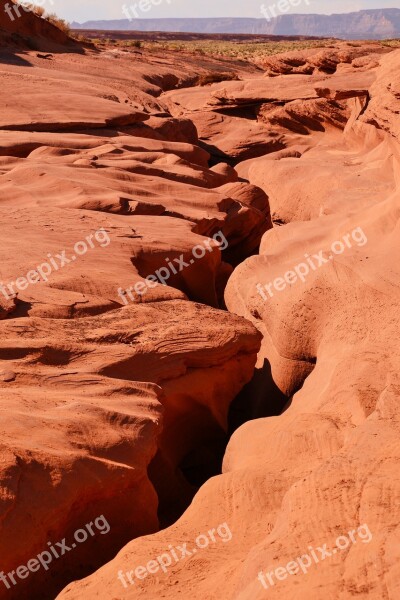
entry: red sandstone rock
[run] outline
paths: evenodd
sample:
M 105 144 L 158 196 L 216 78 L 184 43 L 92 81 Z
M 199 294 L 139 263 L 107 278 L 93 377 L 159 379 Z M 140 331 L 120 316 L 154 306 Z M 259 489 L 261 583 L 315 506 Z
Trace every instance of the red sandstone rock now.
M 226 73 L 226 65 L 216 60 L 165 53 L 138 53 L 113 49 L 54 55 L 45 61 L 37 52 L 5 53 L 0 64 L 3 101 L 0 128 L 1 261 L 0 316 L 0 406 L 3 450 L 0 471 L 1 570 L 8 573 L 103 514 L 111 528 L 104 537 L 101 533 L 9 590 L 1 587 L 0 596 L 21 600 L 101 598 L 234 598 L 239 600 L 333 598 L 397 598 L 399 591 L 398 371 L 399 231 L 398 182 L 399 158 L 399 53 L 372 43 L 352 48 L 339 41 L 334 47 L 272 57 L 264 62 L 268 77 L 260 77 L 252 67 L 232 64 L 241 80 L 190 88 L 214 68 Z M 301 575 L 279 579 L 267 590 L 256 577 L 345 534 L 364 523 L 372 533 L 372 540 L 355 543 Z M 202 549 L 199 553 L 124 587 L 117 576 L 150 562 L 173 546 L 189 544 L 225 522 L 232 536 Z M 201 480 L 219 472 L 218 462 L 226 440 L 231 403 L 234 418 L 242 412 L 256 418 L 236 430 L 225 453 L 223 473 L 204 484 L 178 522 L 154 534 L 160 526 L 173 522 L 189 504 Z M 31 14 L 20 24 L 21 44 L 32 29 L 40 47 L 70 41 Z M 69 262 L 25 286 L 28 273 L 65 251 Z M 281 276 L 312 256 L 322 267 L 310 268 L 304 280 L 286 286 Z M 147 278 L 176 259 L 186 264 L 162 284 L 147 285 Z M 8 44 L 14 30 L 0 15 L 0 39 Z M 328 256 L 332 242 L 350 239 L 341 255 Z M 257 286 L 276 281 L 281 291 L 259 293 Z M 75 245 L 89 237 L 93 244 L 80 256 Z M 229 312 L 217 309 L 234 266 L 224 295 Z M 10 296 L 7 285 L 19 281 L 18 294 Z M 194 258 L 193 248 L 208 245 L 203 256 Z
M 390 345 L 398 339 L 399 225 L 398 186 L 399 152 L 396 113 L 399 51 L 385 58 L 369 91 L 371 97 L 368 107 L 357 98 L 349 100 L 350 117 L 346 127 L 316 138 L 296 159 L 281 153 L 277 160 L 255 159 L 258 177 L 264 176 L 262 187 L 269 194 L 272 189 L 279 215 L 287 224 L 265 233 L 259 255 L 247 259 L 232 275 L 225 294 L 228 309 L 251 320 L 264 335 L 258 366 L 262 383 L 255 413 L 274 403 L 267 367 L 270 363 L 274 384 L 292 403 L 282 415 L 247 422 L 232 437 L 225 456 L 223 474 L 204 485 L 183 517 L 168 530 L 130 542 L 116 558 L 89 578 L 68 586 L 58 598 L 73 600 L 80 598 L 143 598 L 161 595 L 175 600 L 178 596 L 253 599 L 280 598 L 302 600 L 322 597 L 396 598 L 399 592 L 398 578 L 399 550 L 398 536 L 400 480 L 396 469 L 400 458 L 398 441 L 399 360 Z M 124 587 L 116 576 L 146 564 L 176 544 L 187 543 L 192 550 L 197 536 L 226 521 L 233 535 L 228 544 L 210 544 L 198 554 L 173 564 L 166 573 L 149 574 Z M 347 536 L 348 548 L 311 565 L 306 574 L 289 575 L 285 568 L 266 590 L 257 575 L 275 571 L 321 545 L 331 550 L 339 536 Z M 310 269 L 307 277 L 264 299 L 255 286 L 273 281 L 309 258 L 323 251 L 324 261 L 320 268 Z M 353 242 L 330 260 L 329 253 L 334 241 L 345 240 Z M 361 525 L 369 536 L 349 538 Z M 249 166 L 249 180 L 255 181 Z M 279 176 L 270 171 L 280 168 Z M 249 403 L 258 399 L 248 395 Z
M 5 47 L 10 47 L 28 48 L 32 49 L 32 44 L 37 50 L 41 49 L 59 51 L 65 51 L 67 48 L 78 52 L 80 49 L 79 45 L 58 28 L 44 19 L 40 19 L 30 11 L 26 11 L 20 7 L 16 11 L 14 7 L 19 5 L 13 0 L 0 0 L 0 48 Z M 11 16 L 4 10 L 8 6 Z
M 206 469 L 214 469 L 219 457 L 210 455 L 210 449 L 224 444 L 230 403 L 252 375 L 261 336 L 249 322 L 198 303 L 218 307 L 231 267 L 221 253 L 228 242 L 237 261 L 256 249 L 265 230 L 271 226 L 266 194 L 245 182 L 231 188 L 238 175 L 231 167 L 208 169 L 208 153 L 197 145 L 197 131 L 192 122 L 163 113 L 154 97 L 162 91 L 156 85 L 157 62 L 126 71 L 129 59 L 107 63 L 108 59 L 89 52 L 84 56 L 55 56 L 47 63 L 35 54 L 25 54 L 25 65 L 16 65 L 9 53 L 1 64 L 3 103 L 0 137 L 1 259 L 0 315 L 2 326 L 0 357 L 1 406 L 4 449 L 1 477 L 2 568 L 8 573 L 46 549 L 49 541 L 58 542 L 102 514 L 109 521 L 110 532 L 89 541 L 48 572 L 43 569 L 10 591 L 9 598 L 53 597 L 67 582 L 90 572 L 108 560 L 130 539 L 157 530 L 160 518 L 170 520 L 188 504 L 196 488 L 182 474 L 199 455 Z M 164 68 L 163 88 L 177 83 L 170 61 Z M 157 272 L 164 273 L 168 265 L 168 276 L 157 284 Z

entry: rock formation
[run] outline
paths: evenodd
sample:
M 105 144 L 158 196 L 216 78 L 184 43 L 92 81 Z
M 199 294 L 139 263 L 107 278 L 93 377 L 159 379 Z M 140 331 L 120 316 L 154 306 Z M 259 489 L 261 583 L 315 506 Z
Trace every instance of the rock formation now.
M 243 599 L 333 597 L 396 598 L 399 591 L 396 574 L 399 562 L 398 499 L 400 484 L 395 465 L 399 462 L 397 405 L 399 396 L 398 361 L 389 344 L 398 337 L 399 226 L 397 90 L 399 51 L 380 58 L 380 64 L 355 77 L 351 68 L 346 75 L 310 79 L 308 75 L 289 76 L 284 104 L 287 120 L 265 122 L 280 88 L 271 99 L 250 81 L 245 86 L 254 94 L 244 102 L 262 103 L 260 124 L 267 124 L 272 133 L 280 129 L 293 145 L 282 151 L 236 165 L 240 174 L 269 194 L 276 223 L 287 223 L 265 232 L 258 256 L 253 256 L 236 268 L 228 283 L 225 298 L 228 309 L 252 321 L 264 336 L 257 364 L 257 385 L 247 386 L 247 399 L 253 417 L 274 409 L 275 397 L 268 377 L 290 404 L 281 416 L 251 420 L 235 432 L 225 453 L 223 474 L 205 483 L 182 518 L 171 528 L 129 543 L 111 562 L 83 582 L 71 585 L 58 597 L 65 599 L 105 597 L 103 593 L 116 598 L 177 597 L 183 593 L 193 598 L 215 597 Z M 132 586 L 126 574 L 166 552 L 170 545 L 186 541 L 191 551 L 197 535 L 224 521 L 229 525 L 233 540 L 220 546 L 211 544 L 200 554 L 180 561 L 155 575 L 141 571 Z M 304 558 L 304 573 L 296 562 L 291 573 L 283 567 L 324 545 L 328 553 L 319 563 Z M 213 97 L 243 99 L 244 84 L 225 84 L 229 94 L 211 93 Z M 287 284 L 282 277 L 302 264 L 299 277 Z M 293 122 L 301 123 L 303 115 L 304 131 L 293 134 Z M 336 539 L 347 550 L 331 552 Z M 296 99 L 289 91 L 302 83 Z M 276 282 L 276 288 L 260 288 L 270 282 Z
M 324 598 L 397 599 L 399 592 L 399 360 L 397 356 L 399 284 L 399 77 L 400 51 L 368 43 L 357 49 L 339 41 L 334 48 L 272 57 L 259 66 L 230 62 L 237 79 L 197 87 L 195 76 L 227 71 L 218 59 L 164 53 L 109 49 L 55 49 L 46 58 L 15 40 L 1 51 L 0 184 L 2 234 L 0 244 L 0 404 L 2 435 L 0 503 L 0 598 L 53 600 L 153 598 L 294 599 Z M 81 543 L 75 533 L 100 519 L 109 525 Z M 347 544 L 311 563 L 311 549 L 332 548 L 339 538 Z M 62 541 L 71 549 L 54 559 L 49 548 Z M 50 563 L 33 570 L 28 564 L 47 551 Z M 40 37 L 48 35 L 45 22 L 32 15 Z M 172 552 L 187 545 L 189 551 L 176 559 Z

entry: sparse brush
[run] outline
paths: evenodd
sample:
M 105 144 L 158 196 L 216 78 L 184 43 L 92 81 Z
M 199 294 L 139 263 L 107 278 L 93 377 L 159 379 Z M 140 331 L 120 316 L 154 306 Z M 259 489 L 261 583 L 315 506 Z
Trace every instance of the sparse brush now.
M 70 35 L 71 32 L 69 24 L 63 19 L 59 18 L 55 13 L 50 13 L 52 14 L 47 14 L 45 15 L 45 19 L 52 24 L 65 33 L 65 34 Z
M 390 40 L 385 40 L 381 41 L 382 45 L 392 47 L 400 47 L 400 39 L 388 39 Z
M 32 3 L 28 3 L 30 4 L 24 4 L 24 6 L 25 6 L 37 16 L 42 18 L 45 13 L 45 9 L 41 6 L 38 6 Z
M 128 41 L 121 41 L 121 45 L 125 47 L 131 47 L 138 48 L 142 48 L 142 42 L 138 40 L 130 40 Z
M 127 36 L 118 40 L 107 38 L 101 39 L 102 43 L 108 45 L 115 44 L 127 47 L 133 47 L 153 51 L 162 51 L 186 53 L 191 55 L 218 58 L 225 58 L 250 62 L 258 66 L 264 57 L 296 50 L 302 50 L 314 48 L 337 48 L 338 40 L 334 38 L 308 39 L 272 39 L 268 41 L 256 39 L 254 41 L 250 39 L 244 41 L 217 39 L 184 40 L 180 39 L 156 39 L 156 33 L 153 38 L 145 38 L 141 40 L 131 39 Z M 381 46 L 400 47 L 400 39 L 373 41 Z M 346 43 L 351 47 L 358 47 L 369 40 L 350 40 Z M 91 38 L 96 43 L 99 39 Z
M 86 43 L 95 43 L 95 42 L 94 38 L 93 40 L 83 35 L 79 34 L 74 34 L 73 38 L 77 41 L 79 42 Z
M 226 57 L 243 60 L 251 60 L 259 57 L 271 55 L 292 50 L 300 50 L 309 48 L 324 47 L 329 47 L 332 43 L 332 39 L 310 40 L 286 40 L 262 42 L 256 41 L 241 42 L 220 40 L 208 40 L 193 40 L 188 41 L 180 40 L 165 40 L 144 41 L 146 49 L 176 51 L 215 57 Z

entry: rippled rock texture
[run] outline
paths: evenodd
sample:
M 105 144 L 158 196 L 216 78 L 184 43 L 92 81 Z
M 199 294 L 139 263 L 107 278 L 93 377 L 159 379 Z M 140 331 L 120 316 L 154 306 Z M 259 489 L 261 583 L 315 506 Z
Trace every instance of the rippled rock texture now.
M 397 598 L 399 594 L 399 357 L 399 168 L 400 52 L 369 44 L 270 57 L 260 70 L 231 60 L 236 79 L 198 87 L 192 75 L 227 71 L 218 59 L 164 53 L 74 48 L 73 43 L 59 38 L 47 58 L 23 46 L 23 38 L 1 50 L 0 185 L 2 235 L 0 241 L 0 405 L 2 440 L 0 475 L 0 597 L 18 599 L 222 598 L 226 599 Z M 288 564 L 346 535 L 347 546 L 304 568 Z M 83 543 L 74 536 L 87 525 L 93 527 Z M 171 551 L 187 543 L 189 551 L 176 559 Z M 57 557 L 51 549 L 57 542 L 70 548 Z M 41 38 L 48 34 L 35 20 Z M 4 35 L 13 33 L 1 20 Z

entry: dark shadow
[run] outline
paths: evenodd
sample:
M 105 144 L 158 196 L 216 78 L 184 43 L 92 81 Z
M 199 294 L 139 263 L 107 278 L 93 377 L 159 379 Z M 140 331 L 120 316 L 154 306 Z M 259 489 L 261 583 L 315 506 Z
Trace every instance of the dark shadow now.
M 209 167 L 214 166 L 222 162 L 226 163 L 231 166 L 234 167 L 237 161 L 230 157 L 222 151 L 217 147 L 212 144 L 209 144 L 204 141 L 199 139 L 198 145 L 210 154 Z
M 0 63 L 18 66 L 32 67 L 33 65 L 22 57 L 20 54 L 18 55 L 9 50 L 2 49 L 0 52 Z
M 258 117 L 258 110 L 260 106 L 260 101 L 256 101 L 252 104 L 247 104 L 243 106 L 238 106 L 218 108 L 218 107 L 213 108 L 213 112 L 229 117 L 235 117 L 248 120 L 257 121 Z
M 200 139 L 198 143 L 199 146 L 210 154 L 209 167 L 215 166 L 217 164 L 223 162 L 233 167 L 234 167 L 239 163 L 249 159 L 257 158 L 272 153 L 277 152 L 286 148 L 286 144 L 278 139 L 267 140 L 266 142 L 261 142 L 254 146 L 249 147 L 248 150 L 235 157 L 229 156 L 217 147 Z
M 32 308 L 33 305 L 29 302 L 23 301 L 18 298 L 15 309 L 10 314 L 10 319 L 23 318 L 27 317 L 29 316 L 29 312 Z
M 173 468 L 163 456 L 162 450 L 158 451 L 148 468 L 148 475 L 156 491 L 159 500 L 158 515 L 161 530 L 176 522 L 187 509 L 202 485 L 212 477 L 220 475 L 222 471 L 222 463 L 229 437 L 220 429 L 211 433 L 209 437 L 193 449 L 185 456 L 177 467 Z
M 269 361 L 265 359 L 263 367 L 255 370 L 252 380 L 245 386 L 231 404 L 228 419 L 228 431 L 230 436 L 242 425 L 248 421 L 260 418 L 275 416 L 279 416 L 287 407 L 291 399 L 282 392 L 274 382 Z

